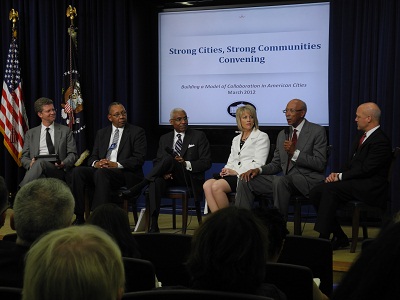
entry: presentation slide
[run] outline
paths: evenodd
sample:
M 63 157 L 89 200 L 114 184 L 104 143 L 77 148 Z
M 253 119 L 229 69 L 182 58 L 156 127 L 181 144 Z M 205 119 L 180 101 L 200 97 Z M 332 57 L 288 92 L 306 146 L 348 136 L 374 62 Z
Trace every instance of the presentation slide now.
M 240 105 L 251 104 L 256 108 L 260 126 L 283 126 L 287 125 L 283 111 L 288 101 L 297 98 L 306 102 L 308 109 L 306 118 L 310 121 L 324 126 L 328 125 L 328 68 L 329 33 L 329 2 L 320 3 L 238 8 L 232 8 L 167 12 L 159 12 L 159 125 L 169 125 L 169 112 L 176 107 L 185 108 L 191 125 L 236 126 L 235 113 Z

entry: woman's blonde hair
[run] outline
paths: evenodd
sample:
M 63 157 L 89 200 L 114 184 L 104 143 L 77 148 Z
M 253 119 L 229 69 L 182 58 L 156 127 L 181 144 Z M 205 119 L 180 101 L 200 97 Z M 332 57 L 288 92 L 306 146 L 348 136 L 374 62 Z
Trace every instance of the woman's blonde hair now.
M 92 300 L 115 300 L 122 296 L 125 282 L 124 266 L 119 248 L 109 235 L 97 226 L 91 225 L 73 226 L 66 228 L 52 231 L 35 242 L 27 254 L 24 277 L 23 294 L 23 300 L 69 300 L 73 299 Z
M 254 120 L 254 124 L 253 128 L 257 129 L 259 128 L 257 115 L 256 110 L 253 106 L 249 105 L 245 105 L 240 107 L 236 110 L 236 120 L 238 128 L 241 131 L 243 131 L 243 128 L 241 124 L 241 117 L 243 114 L 243 113 L 247 112 L 252 116 Z

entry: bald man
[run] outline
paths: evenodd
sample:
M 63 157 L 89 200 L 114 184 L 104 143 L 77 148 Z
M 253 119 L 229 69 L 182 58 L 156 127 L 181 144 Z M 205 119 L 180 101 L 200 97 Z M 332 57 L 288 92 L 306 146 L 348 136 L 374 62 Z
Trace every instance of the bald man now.
M 330 233 L 333 233 L 332 244 L 334 250 L 349 246 L 348 238 L 342 229 L 335 215 L 338 206 L 351 200 L 355 200 L 362 201 L 369 205 L 383 208 L 386 204 L 389 184 L 387 178 L 392 155 L 391 141 L 380 128 L 380 119 L 381 111 L 375 103 L 369 102 L 360 105 L 357 109 L 355 121 L 359 132 L 356 137 L 352 147 L 349 160 L 342 172 L 336 172 L 332 173 L 326 178 L 324 183 L 312 189 L 310 193 L 310 197 L 317 211 L 317 218 L 314 229 L 320 233 L 320 238 L 330 239 Z

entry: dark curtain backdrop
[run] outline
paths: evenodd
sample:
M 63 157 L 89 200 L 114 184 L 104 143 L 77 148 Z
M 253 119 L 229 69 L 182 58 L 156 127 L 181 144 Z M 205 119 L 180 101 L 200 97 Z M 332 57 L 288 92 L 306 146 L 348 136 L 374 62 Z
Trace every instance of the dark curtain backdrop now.
M 33 110 L 33 102 L 42 95 L 54 99 L 56 108 L 61 109 L 62 74 L 66 68 L 64 55 L 67 45 L 67 28 L 70 22 L 66 15 L 66 8 L 71 4 L 76 7 L 78 15 L 74 23 L 78 29 L 78 64 L 84 102 L 88 145 L 92 145 L 95 132 L 108 124 L 107 115 L 108 104 L 113 101 L 121 101 L 126 107 L 130 122 L 145 128 L 149 145 L 148 160 L 154 157 L 159 136 L 166 129 L 158 127 L 157 54 L 157 6 L 163 0 L 56 0 L 0 0 L 0 30 L 1 34 L 0 61 L 0 75 L 3 82 L 6 58 L 11 37 L 11 23 L 7 18 L 12 7 L 19 11 L 19 42 L 24 94 L 30 127 L 38 126 L 39 120 Z M 400 52 L 400 0 L 331 0 L 331 9 L 329 101 L 330 114 L 329 141 L 334 147 L 330 160 L 331 171 L 340 171 L 340 166 L 348 158 L 350 144 L 356 132 L 354 119 L 357 106 L 366 101 L 376 101 L 382 110 L 382 128 L 391 138 L 394 146 L 400 146 L 400 121 L 396 116 L 400 110 L 399 88 Z M 4 147 L 0 145 L 0 175 L 4 176 L 11 191 L 15 190 L 24 172 L 15 163 Z M 392 191 L 393 211 L 400 210 L 399 162 L 397 162 L 394 174 Z M 219 4 L 224 1 L 214 0 Z

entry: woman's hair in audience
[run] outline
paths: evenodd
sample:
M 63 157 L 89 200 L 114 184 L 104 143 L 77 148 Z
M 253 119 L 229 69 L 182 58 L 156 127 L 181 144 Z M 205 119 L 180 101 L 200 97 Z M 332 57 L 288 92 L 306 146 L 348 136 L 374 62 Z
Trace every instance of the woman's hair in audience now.
M 204 222 L 198 227 L 193 236 L 191 253 L 187 263 L 189 271 L 192 277 L 193 285 L 192 287 L 196 289 L 202 289 L 226 291 L 231 291 L 243 293 L 254 293 L 257 288 L 262 284 L 265 276 L 265 268 L 267 260 L 268 241 L 267 230 L 263 225 L 254 215 L 250 210 L 232 206 L 217 211 L 206 218 Z
M 377 299 L 382 300 L 387 300 L 398 299 L 400 296 L 400 286 L 398 282 L 400 277 L 400 223 L 395 223 L 385 228 L 378 234 L 377 238 L 364 249 L 363 249 L 358 258 L 353 264 L 333 293 L 331 300 L 341 300 L 354 299 L 373 300 Z
M 246 105 L 239 107 L 236 111 L 236 119 L 237 125 L 239 130 L 243 131 L 243 128 L 241 124 L 241 118 L 243 114 L 243 113 L 247 112 L 253 117 L 254 121 L 254 126 L 253 128 L 257 129 L 259 128 L 257 115 L 256 110 L 252 105 Z
M 27 254 L 24 277 L 23 300 L 71 300 L 113 300 L 122 298 L 125 281 L 124 266 L 119 248 L 109 235 L 97 226 L 88 225 L 74 226 L 50 232 L 35 242 Z
M 43 234 L 51 230 L 63 228 L 70 225 L 74 212 L 75 201 L 70 189 L 63 181 L 53 178 L 41 178 L 32 181 L 22 187 L 16 195 L 13 208 L 14 212 L 14 221 L 16 230 L 18 237 L 18 241 L 25 244 L 30 244 Z
M 269 262 L 276 262 L 278 259 L 282 249 L 285 240 L 288 233 L 286 222 L 283 216 L 280 212 L 277 207 L 256 207 L 253 211 L 256 216 L 261 220 L 268 230 L 269 245 L 268 252 Z
M 88 223 L 99 226 L 105 230 L 112 236 L 119 246 L 122 253 L 122 256 L 126 257 L 141 258 L 138 245 L 136 241 L 133 236 L 130 228 L 129 219 L 127 212 L 120 207 L 114 203 L 107 203 L 97 207 L 91 214 L 89 218 Z

